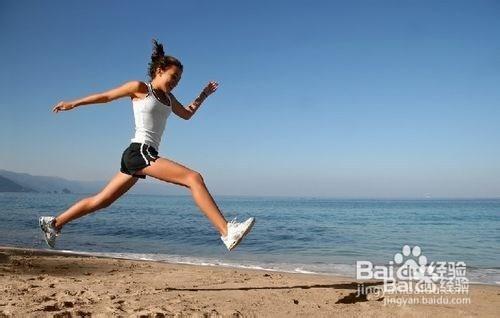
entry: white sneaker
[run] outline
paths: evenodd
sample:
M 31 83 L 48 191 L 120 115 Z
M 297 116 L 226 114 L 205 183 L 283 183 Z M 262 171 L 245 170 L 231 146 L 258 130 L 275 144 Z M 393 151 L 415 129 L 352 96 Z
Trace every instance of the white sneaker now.
M 238 245 L 246 234 L 250 231 L 255 222 L 255 218 L 252 217 L 241 223 L 236 222 L 236 218 L 227 223 L 227 236 L 221 236 L 221 238 L 228 250 L 230 251 Z
M 57 236 L 59 236 L 60 231 L 57 230 L 55 226 L 55 217 L 47 216 L 43 216 L 39 218 L 39 222 L 41 229 L 43 232 L 45 240 L 49 247 L 54 248 L 55 246 L 55 241 Z

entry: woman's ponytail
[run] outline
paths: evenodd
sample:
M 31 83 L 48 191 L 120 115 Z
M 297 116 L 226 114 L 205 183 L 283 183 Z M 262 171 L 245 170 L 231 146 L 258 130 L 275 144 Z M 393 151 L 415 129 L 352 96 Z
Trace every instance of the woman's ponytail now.
M 151 80 L 155 78 L 157 68 L 165 69 L 169 66 L 174 65 L 178 66 L 182 71 L 183 67 L 179 60 L 172 56 L 165 55 L 164 48 L 162 44 L 155 39 L 152 40 L 153 46 L 153 50 L 151 56 L 151 60 L 149 64 L 148 72 Z
M 153 51 L 151 56 L 151 60 L 154 61 L 164 57 L 165 55 L 163 45 L 159 43 L 156 39 L 154 39 L 152 40 L 153 44 Z

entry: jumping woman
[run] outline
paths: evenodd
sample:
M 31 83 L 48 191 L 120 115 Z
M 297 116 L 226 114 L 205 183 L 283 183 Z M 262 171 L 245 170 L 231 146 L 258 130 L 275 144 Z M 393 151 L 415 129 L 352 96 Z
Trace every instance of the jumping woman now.
M 102 103 L 106 103 L 122 97 L 130 97 L 132 102 L 135 121 L 135 136 L 131 140 L 131 144 L 124 150 L 121 160 L 121 169 L 103 189 L 97 194 L 78 201 L 67 210 L 56 217 L 50 216 L 43 216 L 39 218 L 39 223 L 47 243 L 51 248 L 55 248 L 55 241 L 65 224 L 75 219 L 109 206 L 135 184 L 139 178 L 144 179 L 148 176 L 161 180 L 189 188 L 196 204 L 219 232 L 221 239 L 229 251 L 236 247 L 242 239 L 251 229 L 256 219 L 252 217 L 241 223 L 234 220 L 227 222 L 209 192 L 200 173 L 159 155 L 158 150 L 167 119 L 172 112 L 181 118 L 187 120 L 193 116 L 207 97 L 217 90 L 219 84 L 213 81 L 209 82 L 196 99 L 185 108 L 175 97 L 171 91 L 176 87 L 182 76 L 183 66 L 179 60 L 172 56 L 165 55 L 163 45 L 153 39 L 153 51 L 148 70 L 150 81 L 146 83 L 139 81 L 131 81 L 108 91 L 91 95 L 84 98 L 68 102 L 61 101 L 51 110 L 54 112 L 67 111 L 82 105 Z

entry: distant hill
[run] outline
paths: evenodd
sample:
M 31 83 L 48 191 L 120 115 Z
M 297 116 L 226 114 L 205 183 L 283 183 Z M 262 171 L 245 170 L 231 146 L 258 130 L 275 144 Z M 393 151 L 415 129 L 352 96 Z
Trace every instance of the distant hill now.
M 0 192 L 38 192 L 30 188 L 22 186 L 16 183 L 9 179 L 2 176 L 0 176 Z
M 0 176 L 8 179 L 23 187 L 33 189 L 37 192 L 44 192 L 59 193 L 66 189 L 65 193 L 71 192 L 76 193 L 85 193 L 92 192 L 96 188 L 97 184 L 89 184 L 85 185 L 78 181 L 72 181 L 57 177 L 45 176 L 35 176 L 25 173 L 21 173 L 0 169 Z
M 37 176 L 26 173 L 16 172 L 0 169 L 0 192 L 12 191 L 19 192 L 19 189 L 26 189 L 26 191 L 46 193 L 64 193 L 87 194 L 94 194 L 99 192 L 111 180 L 89 181 L 84 181 L 68 180 L 63 178 L 50 176 Z M 170 194 L 189 194 L 188 190 L 183 187 L 181 187 L 156 180 L 149 177 L 145 180 L 141 179 L 126 193 L 137 194 L 167 195 Z M 6 186 L 2 187 L 3 183 Z

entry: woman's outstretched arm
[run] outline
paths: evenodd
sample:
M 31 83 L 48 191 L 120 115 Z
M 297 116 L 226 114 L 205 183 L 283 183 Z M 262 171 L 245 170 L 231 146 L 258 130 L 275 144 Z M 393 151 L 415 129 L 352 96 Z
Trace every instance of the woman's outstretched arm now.
M 206 86 L 200 94 L 192 103 L 185 107 L 176 99 L 174 95 L 170 93 L 170 95 L 172 102 L 172 111 L 178 116 L 183 119 L 187 120 L 191 118 L 207 97 L 217 90 L 219 84 L 214 81 L 210 81 Z
M 127 96 L 134 97 L 136 92 L 140 91 L 140 87 L 142 83 L 139 81 L 129 81 L 120 86 L 104 92 L 90 95 L 80 99 L 75 100 L 68 102 L 62 101 L 57 104 L 51 111 L 56 112 L 70 110 L 76 107 L 84 105 L 102 103 L 106 103 L 119 98 Z

